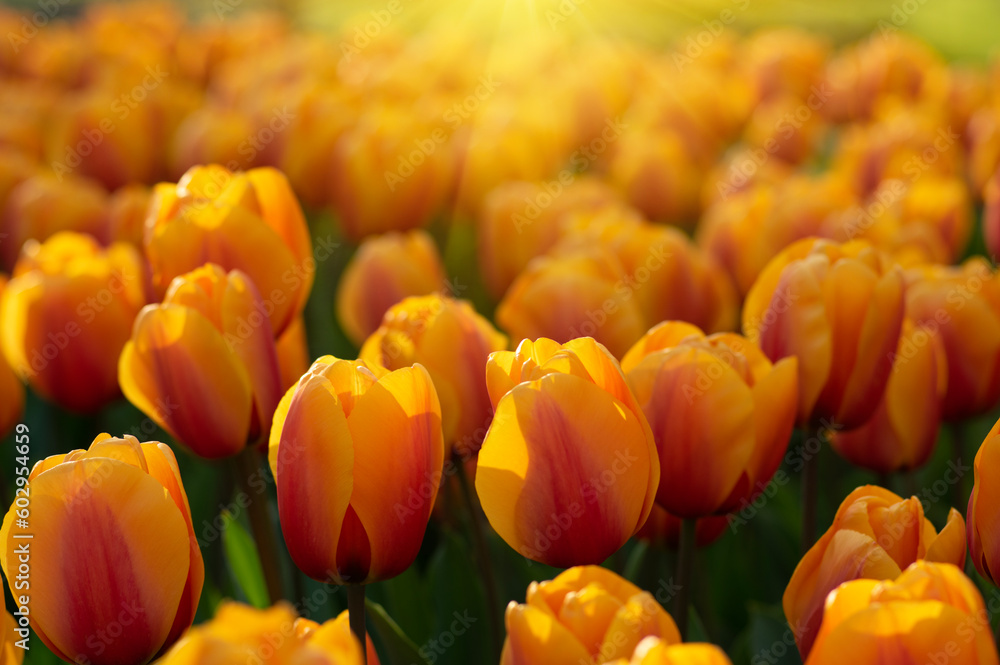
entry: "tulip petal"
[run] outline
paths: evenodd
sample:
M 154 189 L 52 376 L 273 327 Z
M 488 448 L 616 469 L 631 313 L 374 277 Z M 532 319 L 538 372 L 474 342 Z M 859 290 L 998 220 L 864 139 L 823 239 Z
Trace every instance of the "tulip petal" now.
M 590 654 L 571 632 L 550 615 L 532 606 L 512 604 L 506 612 L 507 640 L 505 644 L 502 665 L 535 665 L 542 662 L 548 665 L 578 665 L 592 662 Z

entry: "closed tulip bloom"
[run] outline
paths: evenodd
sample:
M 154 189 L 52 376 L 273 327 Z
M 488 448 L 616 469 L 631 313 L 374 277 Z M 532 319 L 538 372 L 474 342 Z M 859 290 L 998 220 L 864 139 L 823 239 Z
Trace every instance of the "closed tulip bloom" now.
M 728 513 L 764 489 L 783 459 L 795 419 L 798 393 L 797 360 L 789 357 L 772 364 L 754 343 L 734 333 L 721 333 L 706 337 L 697 327 L 673 320 L 654 327 L 625 356 L 621 364 L 637 401 L 642 405 L 657 443 L 661 473 L 656 503 L 680 518 L 697 518 Z
M 420 365 L 389 371 L 376 365 L 324 356 L 286 393 L 275 415 L 270 441 L 269 460 L 276 484 L 281 527 L 292 559 L 301 570 L 314 579 L 341 584 L 360 584 L 390 578 L 407 570 L 419 550 L 442 475 L 444 447 L 441 425 L 441 408 L 429 373 Z
M 637 646 L 647 637 L 654 637 L 669 645 L 681 643 L 680 636 L 675 623 L 652 594 L 642 590 L 609 570 L 595 566 L 578 566 L 563 572 L 553 580 L 529 584 L 524 604 L 510 602 L 504 615 L 507 634 L 500 665 L 577 665 L 581 663 L 604 664 L 631 657 Z
M 830 443 L 839 454 L 853 464 L 880 473 L 887 473 L 921 467 L 926 463 L 934 449 L 941 423 L 941 403 L 947 389 L 947 371 L 944 350 L 938 338 L 925 328 L 913 325 L 907 318 L 894 357 L 893 369 L 880 404 L 871 419 L 859 428 L 846 432 L 836 431 L 831 434 Z
M 885 489 L 874 486 L 864 486 L 855 490 L 842 503 L 830 528 L 800 561 L 784 593 L 783 604 L 786 618 L 796 636 L 796 641 L 803 658 L 809 655 L 823 619 L 824 603 L 829 593 L 845 582 L 858 579 L 894 580 L 907 567 L 920 559 L 963 566 L 966 554 L 964 521 L 957 510 L 951 509 L 946 526 L 939 533 L 925 517 L 921 501 L 916 497 L 904 499 Z
M 21 380 L 2 354 L 0 354 L 0 439 L 10 432 L 19 421 L 23 413 L 25 402 L 25 389 Z M 0 273 L 0 303 L 8 280 L 7 276 Z
M 99 185 L 87 179 L 65 174 L 61 179 L 53 174 L 42 172 L 21 181 L 11 189 L 0 216 L 0 231 L 8 235 L 0 246 L 0 256 L 5 266 L 13 266 L 24 243 L 31 238 L 41 242 L 61 231 L 70 231 L 89 234 L 99 239 L 104 239 L 107 195 Z
M 380 326 L 364 343 L 359 357 L 370 365 L 379 365 L 390 370 L 397 370 L 418 363 L 425 367 L 433 380 L 441 405 L 443 434 L 446 445 L 465 457 L 477 453 L 492 417 L 492 407 L 484 375 L 484 368 L 491 353 L 507 349 L 508 339 L 499 332 L 467 302 L 433 294 L 408 298 L 388 310 Z
M 204 566 L 192 525 L 188 502 L 174 455 L 167 445 L 157 442 L 139 443 L 135 437 L 114 438 L 101 433 L 86 451 L 80 450 L 39 461 L 30 473 L 27 487 L 31 497 L 30 529 L 17 526 L 18 508 L 12 505 L 0 531 L 0 564 L 12 589 L 18 574 L 20 534 L 31 532 L 31 568 L 30 621 L 35 633 L 60 659 L 91 664 L 146 663 L 171 646 L 192 623 L 204 581 Z M 126 627 L 116 633 L 108 627 Z
M 622 658 L 608 665 L 732 665 L 731 661 L 721 649 L 715 645 L 702 643 L 674 644 L 655 637 L 646 637 L 636 648 L 630 660 Z
M 17 628 L 17 624 L 13 616 L 5 610 L 0 610 L 0 665 L 22 665 L 26 650 L 17 646 L 15 642 L 22 639 L 15 631 Z
M 226 600 L 219 607 L 214 618 L 189 630 L 179 642 L 159 661 L 157 665 L 244 665 L 251 662 L 260 665 L 359 665 L 363 662 L 360 644 L 350 632 L 346 613 L 322 625 L 298 617 L 293 606 L 283 602 L 263 610 Z M 378 665 L 378 660 L 369 655 L 368 664 Z
M 831 665 L 845 663 L 860 665 L 894 665 L 898 663 L 946 662 L 956 665 L 994 665 L 999 662 L 983 598 L 973 582 L 963 574 L 961 567 L 918 560 L 893 581 L 857 580 L 845 583 L 832 592 L 827 599 L 823 624 L 806 665 Z
M 131 246 L 121 242 L 104 249 L 90 236 L 65 231 L 50 238 L 43 244 L 28 242 L 0 301 L 0 341 L 9 364 L 43 397 L 73 411 L 94 412 L 120 396 L 117 378 L 117 358 L 127 340 L 132 321 L 145 302 L 144 273 L 140 254 Z
M 653 434 L 618 365 L 607 349 L 591 338 L 575 339 L 561 346 L 549 338 L 523 341 L 514 352 L 503 351 L 492 354 L 486 368 L 487 386 L 496 411 L 479 456 L 475 484 L 483 509 L 493 528 L 514 550 L 531 559 L 558 567 L 600 563 L 620 548 L 647 521 L 659 483 L 660 471 Z
M 604 345 L 616 356 L 623 354 L 642 334 L 646 327 L 645 317 L 626 286 L 624 270 L 616 256 L 600 246 L 556 256 L 545 256 L 534 260 L 509 288 L 496 311 L 497 324 L 514 339 L 530 339 L 548 337 L 563 343 L 582 336 L 591 336 Z
M 135 319 L 130 340 L 125 345 L 119 361 L 118 374 L 123 393 L 138 408 L 196 454 L 209 460 L 234 455 L 256 441 L 266 440 L 274 413 L 281 396 L 281 377 L 274 337 L 258 291 L 248 276 L 238 270 L 228 273 L 212 263 L 173 280 L 162 303 L 145 306 Z
M 445 271 L 440 255 L 430 235 L 420 229 L 405 233 L 390 233 L 365 239 L 343 272 L 337 291 L 337 315 L 342 328 L 353 344 L 359 345 L 380 326 L 383 316 L 392 306 L 410 296 L 422 296 L 444 289 L 446 285 Z
M 924 326 L 940 339 L 947 361 L 947 388 L 942 404 L 942 418 L 947 421 L 959 421 L 989 411 L 1000 401 L 1000 283 L 994 270 L 983 257 L 973 257 L 960 266 L 925 266 L 907 271 L 906 311 L 916 324 Z
M 227 270 L 240 270 L 252 279 L 264 300 L 274 333 L 279 336 L 303 309 L 313 282 L 315 268 L 310 237 L 302 211 L 285 177 L 273 168 L 253 169 L 244 173 L 232 173 L 218 165 L 192 167 L 176 184 L 160 184 L 155 187 L 146 229 L 146 254 L 153 271 L 154 284 L 163 292 L 174 278 L 208 263 L 215 263 Z
M 975 482 L 968 506 L 967 518 L 968 542 L 969 550 L 973 563 L 980 574 L 996 586 L 1000 580 L 1000 538 L 997 526 L 1000 522 L 1000 501 L 997 496 L 997 483 L 993 478 L 996 474 L 997 464 L 1000 459 L 1000 422 L 997 422 L 986 436 L 977 453 L 974 464 Z
M 679 547 L 682 524 L 682 519 L 670 513 L 658 505 L 654 505 L 649 517 L 644 525 L 636 534 L 637 538 L 652 544 L 671 549 L 675 549 Z M 703 547 L 715 542 L 725 531 L 728 525 L 728 516 L 710 516 L 696 520 L 696 547 Z
M 892 367 L 892 354 L 897 347 L 904 311 L 904 283 L 902 271 L 870 245 L 860 240 L 841 244 L 819 239 L 806 239 L 789 246 L 767 265 L 746 297 L 743 313 L 743 331 L 773 362 L 790 355 L 799 357 L 799 426 L 814 425 L 825 419 L 847 430 L 863 425 L 877 409 Z

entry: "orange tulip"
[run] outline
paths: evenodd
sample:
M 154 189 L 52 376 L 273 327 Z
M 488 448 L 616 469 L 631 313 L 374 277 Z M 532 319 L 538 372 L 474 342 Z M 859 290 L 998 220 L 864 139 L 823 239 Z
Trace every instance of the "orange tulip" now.
M 225 601 L 219 606 L 213 619 L 192 629 L 159 661 L 158 665 L 243 665 L 251 662 L 260 665 L 361 665 L 362 653 L 358 640 L 350 633 L 346 613 L 321 625 L 298 617 L 293 606 L 283 602 L 263 611 L 231 601 Z M 375 665 L 379 663 L 369 640 L 368 665 Z
M 898 347 L 894 356 L 893 369 L 880 404 L 871 419 L 859 428 L 848 432 L 834 431 L 830 438 L 833 448 L 843 457 L 853 464 L 880 473 L 888 473 L 923 466 L 930 457 L 936 443 L 941 421 L 941 402 L 945 395 L 947 384 L 946 358 L 940 341 L 925 328 L 913 325 L 908 318 L 904 324 Z
M 324 356 L 286 393 L 275 414 L 270 440 L 269 461 L 276 482 L 280 522 L 292 559 L 301 570 L 314 579 L 343 584 L 357 584 L 390 578 L 407 570 L 419 550 L 442 474 L 444 455 L 440 405 L 430 375 L 420 364 L 390 372 L 376 365 Z
M 73 176 L 65 176 L 61 179 L 54 175 L 43 172 L 21 181 L 10 191 L 0 217 L 0 230 L 7 235 L 0 247 L 0 256 L 5 266 L 13 266 L 24 243 L 31 238 L 43 242 L 59 231 L 71 231 L 89 234 L 99 239 L 104 239 L 105 223 L 106 195 L 101 187 L 89 180 Z
M 483 373 L 489 354 L 508 348 L 508 339 L 500 333 L 467 302 L 434 295 L 407 298 L 387 311 L 382 324 L 364 343 L 359 357 L 370 365 L 378 365 L 394 371 L 418 362 L 425 367 L 433 380 L 441 405 L 445 444 L 466 458 L 478 452 L 492 417 L 492 407 Z
M 645 318 L 627 286 L 625 272 L 616 256 L 606 249 L 596 247 L 591 249 L 564 255 L 541 257 L 532 262 L 510 287 L 496 310 L 496 322 L 514 339 L 531 339 L 546 336 L 563 343 L 582 336 L 591 336 L 610 349 L 614 355 L 620 356 L 640 337 L 646 326 Z
M 637 538 L 644 541 L 671 549 L 679 548 L 682 519 L 670 513 L 658 505 L 654 505 L 652 510 L 645 524 L 636 534 Z M 697 547 L 704 547 L 716 541 L 725 531 L 728 525 L 727 516 L 711 516 L 697 520 L 695 541 Z
M 253 169 L 245 173 L 233 173 L 218 165 L 191 168 L 176 185 L 160 184 L 155 187 L 147 224 L 145 244 L 156 287 L 163 293 L 173 278 L 193 270 L 208 262 L 216 263 L 227 270 L 240 270 L 248 275 L 260 291 L 275 335 L 280 335 L 303 309 L 313 282 L 315 267 L 310 237 L 302 212 L 284 176 L 272 168 Z
M 706 337 L 696 326 L 671 320 L 654 327 L 623 357 L 622 368 L 637 400 L 645 412 L 657 443 L 661 472 L 657 503 L 671 513 L 681 518 L 697 518 L 728 513 L 758 492 L 763 491 L 782 461 L 795 419 L 798 393 L 797 359 L 788 357 L 773 365 L 753 343 L 734 333 L 721 333 Z
M 580 338 L 561 345 L 542 337 L 534 342 L 524 340 L 515 352 L 503 351 L 492 354 L 486 368 L 487 386 L 496 412 L 479 455 L 475 484 L 484 512 L 497 533 L 514 549 L 527 558 L 558 567 L 601 562 L 622 546 L 647 521 L 659 483 L 660 469 L 652 433 L 614 358 L 593 338 Z
M 378 328 L 385 313 L 394 305 L 409 296 L 422 296 L 444 289 L 446 285 L 444 266 L 432 238 L 421 229 L 404 233 L 390 233 L 365 239 L 343 272 L 337 291 L 337 314 L 344 332 L 354 345 L 359 345 Z
M 8 362 L 42 396 L 68 409 L 81 412 L 96 411 L 120 395 L 116 368 L 118 355 L 125 344 L 132 321 L 145 301 L 143 266 L 138 252 L 130 245 L 119 242 L 104 250 L 90 236 L 62 231 L 41 244 L 31 241 L 27 244 L 0 301 L 0 340 Z
M 234 455 L 255 441 L 267 439 L 272 417 L 281 396 L 281 379 L 274 339 L 259 293 L 248 276 L 237 270 L 227 273 L 212 263 L 173 280 L 162 303 L 145 306 L 135 319 L 130 340 L 124 345 L 118 365 L 118 378 L 126 398 L 178 440 L 202 458 L 215 459 Z
M 902 271 L 863 240 L 837 244 L 823 239 L 805 239 L 788 247 L 767 265 L 747 295 L 743 311 L 743 333 L 759 344 L 765 355 L 773 361 L 790 356 L 799 357 L 799 426 L 813 425 L 825 419 L 847 430 L 863 425 L 877 409 L 892 367 L 892 353 L 897 347 L 904 312 L 904 287 Z
M 903 569 L 920 559 L 941 563 L 964 564 L 966 553 L 964 522 L 960 513 L 952 508 L 946 525 L 939 534 L 925 517 L 921 501 L 916 496 L 905 500 L 889 491 L 875 486 L 863 486 L 851 493 L 840 506 L 831 527 L 800 561 L 784 593 L 783 602 L 785 615 L 796 637 L 796 641 L 803 658 L 809 655 L 823 619 L 824 603 L 829 593 L 845 582 L 858 579 L 891 580 L 899 576 Z
M 0 665 L 22 665 L 26 650 L 16 645 L 16 642 L 22 639 L 20 635 L 16 632 L 18 625 L 12 615 L 4 610 L 0 610 Z
M 24 409 L 25 401 L 25 389 L 20 379 L 8 363 L 2 354 L 0 354 L 0 438 L 4 437 L 7 433 L 11 431 L 20 419 Z M 3 293 L 8 282 L 7 276 L 0 273 L 0 302 L 2 302 Z
M 989 411 L 1000 401 L 1000 281 L 986 260 L 981 257 L 973 257 L 960 266 L 927 266 L 907 271 L 906 311 L 908 317 L 940 339 L 947 361 L 947 388 L 942 405 L 942 418 L 947 421 L 958 421 Z
M 603 182 L 587 178 L 579 178 L 566 185 L 559 181 L 544 183 L 532 183 L 517 181 L 505 183 L 490 192 L 477 219 L 477 247 L 480 270 L 487 288 L 495 299 L 499 300 L 532 259 L 546 253 L 560 238 L 563 220 L 573 212 L 597 210 L 615 204 L 618 198 L 615 192 Z
M 563 572 L 553 580 L 529 584 L 524 605 L 511 601 L 505 615 L 507 634 L 500 665 L 577 665 L 581 663 L 606 663 L 630 657 L 645 637 L 656 637 L 668 645 L 680 643 L 680 635 L 673 620 L 662 607 L 672 589 L 660 588 L 655 595 L 642 590 L 607 569 L 594 566 L 578 566 Z
M 107 208 L 105 236 L 111 241 L 118 241 L 127 242 L 141 248 L 143 244 L 146 214 L 152 195 L 152 190 L 144 185 L 130 185 L 119 189 L 109 196 Z
M 733 665 L 725 653 L 715 645 L 700 643 L 673 644 L 655 637 L 646 637 L 636 648 L 630 660 L 623 658 L 607 664 L 610 665 Z
M 63 660 L 96 664 L 146 663 L 171 646 L 192 623 L 204 581 L 204 566 L 192 525 L 188 502 L 174 455 L 166 444 L 155 442 L 139 443 L 135 437 L 114 438 L 101 433 L 88 448 L 38 461 L 27 479 L 31 500 L 27 518 L 15 504 L 6 515 L 0 534 L 0 563 L 19 605 L 28 607 L 31 626 L 41 641 Z M 31 588 L 15 584 L 26 551 L 30 559 Z M 28 529 L 19 523 L 22 518 L 30 522 Z M 30 540 L 17 538 L 25 533 L 33 535 Z
M 963 574 L 960 567 L 918 560 L 893 581 L 854 580 L 840 586 L 827 597 L 823 623 L 806 665 L 831 665 L 845 663 L 860 665 L 887 665 L 899 663 L 948 663 L 956 665 L 994 665 L 999 662 L 983 598 L 973 582 Z
M 997 468 L 996 464 L 1000 458 L 1000 421 L 987 434 L 977 453 L 974 463 L 975 482 L 968 506 L 967 516 L 968 524 L 968 547 L 974 565 L 981 575 L 996 585 L 1000 579 L 1000 538 L 994 538 L 998 534 L 997 525 L 1000 521 L 1000 502 L 995 494 L 998 485 L 991 479 Z

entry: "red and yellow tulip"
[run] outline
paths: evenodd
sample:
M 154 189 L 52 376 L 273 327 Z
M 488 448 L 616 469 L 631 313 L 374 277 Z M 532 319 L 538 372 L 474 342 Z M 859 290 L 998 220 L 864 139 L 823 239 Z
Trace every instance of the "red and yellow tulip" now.
M 996 423 L 986 436 L 977 453 L 974 463 L 975 483 L 969 501 L 967 515 L 968 546 L 972 561 L 979 573 L 996 585 L 1000 579 L 1000 540 L 997 536 L 1000 523 L 1000 504 L 996 495 L 997 484 L 993 477 L 1000 461 L 1000 423 Z

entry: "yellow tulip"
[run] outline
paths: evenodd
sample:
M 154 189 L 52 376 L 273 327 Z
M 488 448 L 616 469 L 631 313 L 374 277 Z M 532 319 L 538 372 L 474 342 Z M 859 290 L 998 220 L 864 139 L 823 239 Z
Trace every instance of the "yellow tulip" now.
M 521 555 L 553 566 L 601 563 L 638 531 L 649 515 L 659 483 L 660 469 L 653 435 L 614 358 L 592 338 L 579 338 L 561 346 L 548 338 L 523 341 L 515 352 L 504 351 L 492 354 L 487 365 L 487 386 L 496 411 L 479 456 L 475 484 L 484 512 L 497 533 Z
M 594 566 L 578 566 L 564 572 L 551 581 L 532 582 L 527 591 L 525 604 L 510 602 L 505 615 L 507 634 L 500 665 L 577 665 L 581 663 L 603 664 L 630 657 L 645 637 L 659 638 L 663 645 L 679 644 L 680 636 L 674 621 L 661 605 L 671 590 L 663 588 L 656 591 L 656 596 L 640 589 L 607 569 Z
M 258 291 L 247 275 L 235 270 L 226 274 L 220 267 L 210 264 L 174 279 L 162 303 L 145 306 L 135 319 L 131 338 L 123 347 L 117 370 L 123 394 L 137 407 L 199 456 L 212 459 L 234 455 L 256 441 L 266 440 L 273 415 L 281 396 L 281 377 L 274 337 Z
M 45 645 L 65 661 L 99 664 L 146 663 L 171 646 L 192 623 L 204 580 L 204 565 L 193 529 L 188 502 L 174 455 L 166 444 L 155 442 L 139 443 L 135 437 L 114 438 L 101 433 L 86 451 L 80 450 L 39 461 L 31 471 L 25 491 L 31 494 L 26 518 L 15 503 L 5 517 L 0 532 L 0 562 L 19 607 L 27 606 L 32 628 Z M 17 581 L 26 556 L 30 562 L 30 588 Z M 18 538 L 28 532 L 31 539 Z

